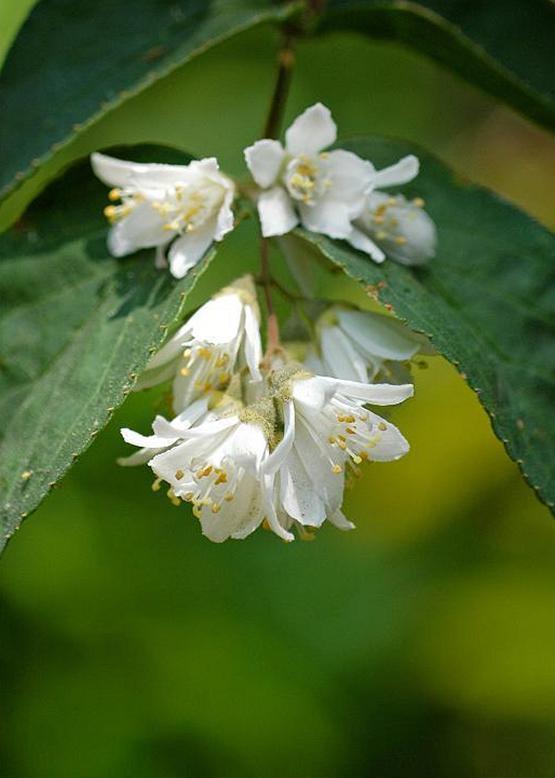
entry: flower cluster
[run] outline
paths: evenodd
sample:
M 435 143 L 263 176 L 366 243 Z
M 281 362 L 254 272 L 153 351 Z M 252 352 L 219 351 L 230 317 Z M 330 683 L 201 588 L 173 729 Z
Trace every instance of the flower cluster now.
M 317 340 L 310 347 L 304 364 L 290 359 L 285 347 L 263 357 L 259 329 L 259 313 L 253 281 L 247 277 L 222 290 L 194 314 L 152 359 L 137 384 L 139 389 L 172 380 L 174 419 L 156 416 L 149 437 L 124 428 L 122 437 L 140 450 L 119 462 L 123 465 L 148 464 L 155 475 L 154 489 L 166 482 L 170 499 L 176 504 L 191 503 L 205 535 L 215 542 L 244 538 L 262 524 L 287 541 L 294 540 L 293 528 L 303 537 L 327 521 L 344 530 L 354 527 L 341 512 L 346 476 L 366 461 L 393 461 L 406 454 L 410 446 L 397 428 L 367 407 L 396 405 L 413 395 L 412 383 L 380 382 L 391 365 L 405 363 L 415 355 L 423 343 L 390 317 L 334 306 L 323 315 L 317 326 Z
M 285 133 L 285 147 L 277 140 L 261 139 L 244 150 L 245 160 L 255 184 L 249 191 L 256 203 L 263 237 L 283 236 L 300 224 L 307 230 L 346 241 L 379 263 L 387 256 L 406 265 L 422 265 L 435 254 L 436 238 L 435 224 L 423 208 L 424 202 L 420 197 L 409 201 L 402 194 L 386 193 L 381 190 L 406 184 L 418 175 L 419 160 L 411 154 L 383 170 L 376 170 L 371 162 L 343 149 L 326 150 L 336 141 L 337 129 L 328 108 L 318 102 L 299 115 Z M 96 152 L 90 159 L 96 175 L 111 188 L 105 214 L 112 225 L 108 242 L 111 253 L 118 258 L 144 248 L 156 248 L 156 265 L 161 268 L 168 265 L 175 278 L 182 278 L 203 256 L 213 241 L 220 241 L 234 226 L 233 204 L 236 194 L 235 183 L 220 171 L 217 160 L 209 158 L 182 165 L 148 164 L 120 160 Z

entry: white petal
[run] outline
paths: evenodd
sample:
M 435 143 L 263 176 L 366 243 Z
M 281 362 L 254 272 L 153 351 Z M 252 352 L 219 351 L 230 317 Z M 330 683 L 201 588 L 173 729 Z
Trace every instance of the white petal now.
M 411 332 L 398 321 L 380 314 L 342 309 L 337 309 L 336 314 L 342 329 L 350 338 L 362 348 L 367 357 L 377 356 L 383 359 L 401 361 L 409 359 L 418 351 L 420 343 L 411 334 Z
M 214 237 L 214 240 L 219 241 L 234 228 L 234 216 L 232 206 L 234 198 L 234 189 L 229 189 L 224 196 L 224 201 L 217 215 L 216 225 Z
M 335 389 L 335 383 L 330 384 L 325 382 L 329 381 L 319 376 L 312 376 L 314 377 L 303 379 L 298 379 L 293 382 L 292 395 L 295 402 L 299 402 L 303 407 L 318 410 L 322 409 Z
M 229 502 L 224 501 L 219 512 L 214 514 L 207 506 L 202 511 L 200 521 L 203 533 L 207 537 L 214 542 L 222 542 L 231 537 L 241 539 L 252 533 L 260 524 L 264 516 L 262 495 L 256 478 L 250 472 L 245 472 L 240 479 L 233 500 Z
M 412 384 L 395 385 L 391 384 L 365 384 L 358 382 L 323 377 L 318 380 L 348 397 L 362 400 L 366 403 L 377 405 L 392 405 L 397 404 L 413 396 L 414 392 L 414 388 Z
M 401 185 L 409 182 L 417 176 L 419 171 L 419 161 L 417 157 L 413 155 L 408 155 L 393 165 L 376 172 L 375 177 L 374 184 L 377 189 L 395 185 Z
M 243 305 L 239 294 L 229 292 L 216 296 L 200 308 L 188 321 L 188 326 L 193 338 L 200 341 L 217 345 L 229 343 L 238 337 L 242 321 Z
M 138 446 L 143 448 L 158 449 L 166 447 L 173 441 L 167 439 L 169 438 L 156 435 L 146 436 L 127 428 L 122 428 L 120 432 L 124 440 L 131 445 Z
M 380 263 L 386 259 L 385 253 L 366 235 L 362 231 L 355 227 L 352 227 L 351 231 L 346 239 L 353 247 L 368 254 L 375 262 Z
M 330 180 L 330 188 L 333 198 L 356 204 L 356 209 L 359 213 L 364 204 L 363 198 L 372 189 L 375 173 L 373 165 L 369 162 L 360 158 L 355 154 L 341 149 L 330 152 L 325 162 L 326 174 Z M 354 212 L 353 217 L 359 214 Z
M 336 125 L 332 118 L 330 110 L 319 102 L 305 110 L 302 114 L 298 116 L 286 132 L 286 147 L 288 152 L 295 156 L 302 154 L 312 155 L 317 153 L 335 142 L 337 135 Z
M 340 529 L 345 531 L 355 529 L 355 525 L 347 519 L 340 509 L 336 511 L 336 512 L 328 516 L 328 520 L 335 526 Z
M 270 475 L 262 475 L 262 484 L 265 510 L 268 523 L 273 532 L 285 541 L 290 542 L 294 541 L 294 535 L 286 530 L 286 529 L 280 521 L 277 514 L 274 498 L 275 487 L 274 486 L 274 476 Z
M 325 375 L 350 380 L 364 382 L 368 381 L 368 373 L 365 362 L 353 347 L 351 340 L 336 326 L 324 326 L 321 332 L 321 346 L 325 367 Z
M 258 321 L 254 312 L 251 306 L 245 306 L 244 311 L 244 337 L 245 341 L 244 345 L 245 359 L 251 376 L 253 380 L 257 381 L 262 379 L 259 367 L 262 357 L 262 347 Z
M 348 238 L 352 231 L 350 209 L 348 204 L 326 198 L 318 201 L 312 206 L 303 204 L 299 207 L 302 223 L 305 228 L 313 232 L 324 234 L 332 238 L 339 239 L 343 239 Z
M 159 214 L 147 201 L 135 206 L 128 215 L 124 217 L 111 228 L 108 238 L 108 246 L 111 254 L 116 257 L 124 256 L 144 248 L 150 248 L 165 245 L 174 235 L 163 228 L 164 223 Z
M 258 199 L 257 204 L 263 237 L 267 237 L 285 234 L 298 225 L 298 219 L 288 194 L 282 187 L 275 187 L 261 193 Z
M 314 488 L 322 499 L 324 503 L 326 516 L 340 508 L 343 499 L 344 487 L 344 472 L 336 473 L 332 471 L 328 455 L 324 450 L 327 445 L 327 438 L 321 426 L 315 430 L 303 417 L 298 424 L 295 440 L 295 449 Z M 345 455 L 341 454 L 339 458 L 344 459 Z
M 176 239 L 170 248 L 168 255 L 168 259 L 170 266 L 170 271 L 175 278 L 182 278 L 186 275 L 188 271 L 198 263 L 214 240 L 216 224 L 214 219 L 209 219 L 205 224 L 191 232 L 186 233 Z
M 97 152 L 91 155 L 91 165 L 96 176 L 107 185 L 111 187 L 125 188 L 129 186 L 136 177 L 166 177 L 167 181 L 171 183 L 181 179 L 185 165 L 169 165 L 153 163 L 139 163 L 122 160 Z
M 378 426 L 379 439 L 374 447 L 368 449 L 368 456 L 371 461 L 393 461 L 398 459 L 409 452 L 410 447 L 408 442 L 401 433 L 394 425 L 373 413 L 370 413 L 370 419 L 374 425 Z M 379 426 L 385 426 L 386 430 L 380 430 Z
M 295 414 L 294 403 L 291 401 L 286 401 L 283 406 L 284 422 L 284 434 L 282 439 L 273 451 L 265 460 L 262 465 L 261 469 L 264 474 L 273 475 L 282 465 L 291 450 L 294 442 L 295 432 Z
M 280 471 L 280 498 L 285 511 L 292 517 L 304 525 L 313 526 L 320 526 L 324 521 L 326 517 L 325 505 L 317 487 L 312 482 L 294 446 Z
M 262 188 L 268 188 L 274 183 L 278 175 L 285 156 L 285 151 L 278 140 L 263 139 L 256 142 L 244 150 L 245 161 L 255 182 Z

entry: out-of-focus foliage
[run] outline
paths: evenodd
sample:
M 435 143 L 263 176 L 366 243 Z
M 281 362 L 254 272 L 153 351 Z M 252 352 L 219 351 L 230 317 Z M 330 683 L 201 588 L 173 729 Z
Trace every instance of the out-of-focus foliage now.
M 159 778 L 292 775 L 463 778 L 551 778 L 555 772 L 554 653 L 555 547 L 552 523 L 494 437 L 484 411 L 452 367 L 435 358 L 417 374 L 417 395 L 394 415 L 412 444 L 412 454 L 396 464 L 371 466 L 349 496 L 347 509 L 359 528 L 348 535 L 326 528 L 315 543 L 286 546 L 264 532 L 246 542 L 215 546 L 205 541 L 185 508 L 178 510 L 150 490 L 147 470 L 117 470 L 113 459 L 125 450 L 117 430 L 123 423 L 146 432 L 154 407 L 165 407 L 156 395 L 131 398 L 62 485 L 22 530 L 3 558 L 0 580 L 1 766 L 8 778 Z M 332 107 L 345 134 L 362 131 L 408 137 L 437 153 L 460 171 L 504 193 L 548 222 L 552 215 L 555 150 L 548 137 L 403 49 L 339 35 L 300 47 L 288 119 L 318 97 Z M 63 164 L 95 148 L 123 142 L 155 141 L 190 149 L 196 155 L 215 152 L 229 172 L 244 173 L 240 149 L 259 135 L 273 79 L 267 53 L 274 37 L 259 30 L 202 57 L 87 131 L 63 159 Z M 188 300 L 193 307 L 219 282 L 225 284 L 246 266 L 252 233 L 247 223 L 225 243 Z M 365 299 L 346 278 L 337 277 L 328 290 L 339 298 Z M 246 86 L 240 95 L 231 87 L 239 78 Z
M 348 29 L 380 39 L 394 39 L 415 47 L 487 91 L 551 129 L 555 129 L 555 92 L 551 75 L 555 66 L 555 51 L 553 44 L 555 33 L 555 8 L 550 0 L 418 0 L 406 3 L 380 0 L 327 0 L 320 27 L 325 30 Z

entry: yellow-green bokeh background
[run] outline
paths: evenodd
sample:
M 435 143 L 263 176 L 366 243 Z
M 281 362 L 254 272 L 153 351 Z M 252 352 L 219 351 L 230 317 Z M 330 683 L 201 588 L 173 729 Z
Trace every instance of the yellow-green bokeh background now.
M 186 509 L 176 509 L 152 491 L 147 470 L 119 470 L 113 460 L 125 450 L 117 430 L 123 424 L 146 431 L 155 401 L 152 396 L 133 396 L 60 486 L 14 538 L 2 561 L 0 573 L 0 775 L 12 778 L 176 778 L 182 776 L 416 776 L 458 778 L 552 778 L 555 773 L 555 532 L 551 517 L 529 490 L 493 435 L 480 404 L 452 367 L 435 357 L 416 376 L 416 398 L 394 415 L 413 446 L 411 454 L 399 463 L 371 466 L 347 499 L 347 511 L 359 529 L 346 535 L 326 526 L 315 542 L 286 545 L 263 531 L 245 541 L 216 546 L 203 539 Z M 353 35 L 336 35 L 300 45 L 287 119 L 317 99 L 331 106 L 343 135 L 368 132 L 402 137 L 420 143 L 464 174 L 499 191 L 553 227 L 555 145 L 547 135 L 451 75 L 401 46 L 373 43 Z M 48 177 L 74 157 L 109 144 L 149 141 L 176 144 L 198 155 L 217 154 L 225 170 L 243 176 L 241 149 L 259 135 L 272 86 L 275 33 L 261 28 L 209 52 L 106 117 L 53 160 Z M 256 259 L 250 225 L 244 225 L 226 244 L 194 294 L 193 303 Z M 0 49 L 8 44 L 27 3 L 5 2 L 0 12 Z M 2 213 L 6 221 L 34 191 L 35 185 L 23 188 Z M 339 293 L 357 295 L 346 283 Z

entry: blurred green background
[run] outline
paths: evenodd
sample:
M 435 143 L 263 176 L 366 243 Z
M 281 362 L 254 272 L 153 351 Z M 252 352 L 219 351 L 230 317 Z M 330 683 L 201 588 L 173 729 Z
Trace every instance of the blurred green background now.
M 159 494 L 152 494 L 148 469 L 119 470 L 113 460 L 126 450 L 117 430 L 123 425 L 146 431 L 158 398 L 153 393 L 132 397 L 64 481 L 10 543 L 0 568 L 0 776 L 8 778 L 156 778 L 277 775 L 473 778 L 554 778 L 555 769 L 555 535 L 551 516 L 530 491 L 492 433 L 485 412 L 453 368 L 437 357 L 416 374 L 416 398 L 394 414 L 413 447 L 410 455 L 398 463 L 370 466 L 347 498 L 347 512 L 359 529 L 346 535 L 326 526 L 314 542 L 285 545 L 266 532 L 218 547 L 205 540 L 186 508 L 175 509 Z M 405 137 L 436 153 L 458 171 L 502 193 L 554 227 L 555 143 L 544 133 L 428 61 L 403 48 L 343 34 L 301 44 L 287 119 L 318 99 L 331 106 L 342 134 L 371 133 Z M 243 35 L 206 54 L 108 116 L 55 159 L 46 174 L 50 176 L 71 159 L 109 144 L 145 141 L 172 143 L 199 155 L 216 154 L 227 171 L 244 176 L 241 149 L 259 135 L 272 87 L 276 33 L 268 28 Z M 246 224 L 231 237 L 193 295 L 191 306 L 252 262 L 252 225 Z M 29 1 L 2 6 L 0 47 L 6 48 Z M 3 212 L 6 220 L 33 194 L 36 184 L 24 187 Z M 346 280 L 336 293 L 357 298 Z

